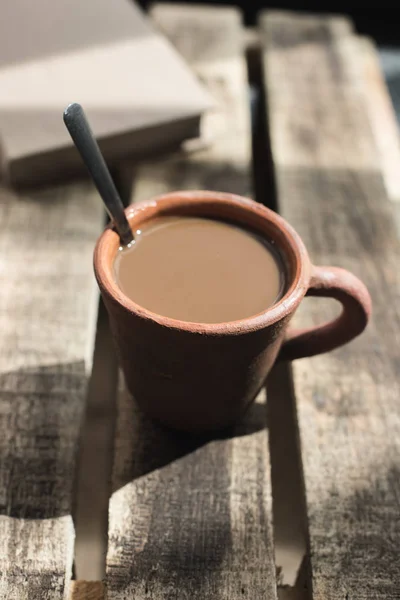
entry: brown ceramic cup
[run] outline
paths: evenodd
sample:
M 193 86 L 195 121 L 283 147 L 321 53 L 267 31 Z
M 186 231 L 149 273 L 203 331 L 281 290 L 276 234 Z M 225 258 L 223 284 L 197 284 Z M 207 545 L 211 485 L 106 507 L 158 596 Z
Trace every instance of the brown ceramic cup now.
M 120 244 L 118 234 L 110 227 L 99 238 L 94 255 L 95 274 L 109 315 L 112 332 L 128 388 L 143 411 L 153 418 L 175 428 L 192 431 L 222 428 L 233 424 L 252 403 L 277 358 L 292 359 L 310 356 L 331 350 L 349 341 L 362 332 L 368 321 L 371 310 L 370 296 L 364 284 L 352 274 L 339 268 L 313 266 L 301 239 L 288 223 L 278 215 L 260 204 L 233 194 L 197 191 L 167 194 L 127 208 L 126 213 L 133 230 L 156 217 L 168 215 L 189 215 L 224 219 L 252 229 L 274 241 L 282 256 L 286 271 L 286 289 L 278 302 L 261 313 L 239 321 L 216 324 L 204 324 L 184 322 L 153 313 L 138 305 L 122 293 L 114 278 L 113 263 Z M 343 304 L 340 316 L 331 322 L 310 329 L 296 330 L 288 328 L 289 321 L 305 295 L 331 297 Z

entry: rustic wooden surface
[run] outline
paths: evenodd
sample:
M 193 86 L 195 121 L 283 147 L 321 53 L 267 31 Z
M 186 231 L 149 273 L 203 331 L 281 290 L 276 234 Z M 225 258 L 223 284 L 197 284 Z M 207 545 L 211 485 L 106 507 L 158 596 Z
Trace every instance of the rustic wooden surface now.
M 108 598 L 112 600 L 152 598 L 222 598 L 232 600 L 236 598 L 276 598 L 275 572 L 271 528 L 271 494 L 269 474 L 268 433 L 266 426 L 265 400 L 262 394 L 245 422 L 223 439 L 199 438 L 171 433 L 152 424 L 139 414 L 123 388 L 119 396 L 113 483 L 115 490 L 110 503 L 109 544 L 107 563 Z M 248 194 L 250 189 L 249 163 L 250 128 L 245 85 L 246 73 L 240 46 L 241 23 L 239 13 L 234 9 L 164 6 L 156 7 L 152 15 L 214 95 L 218 105 L 204 122 L 204 140 L 212 134 L 215 142 L 212 148 L 179 155 L 156 163 L 142 165 L 137 171 L 133 201 L 178 188 L 204 188 L 226 190 Z
M 69 600 L 105 600 L 105 590 L 103 582 L 91 581 L 83 581 L 79 580 L 71 582 L 71 588 L 70 593 Z
M 326 355 L 296 362 L 293 366 L 308 511 L 313 595 L 314 600 L 399 598 L 400 574 L 398 551 L 400 544 L 400 521 L 399 517 L 400 478 L 399 347 L 400 315 L 398 299 L 400 291 L 400 246 L 395 228 L 392 206 L 388 200 L 367 119 L 367 110 L 359 79 L 350 72 L 357 67 L 362 74 L 362 56 L 348 56 L 350 29 L 334 18 L 317 18 L 270 12 L 261 18 L 265 48 L 264 61 L 272 149 L 280 211 L 295 227 L 302 236 L 314 261 L 321 264 L 334 264 L 350 269 L 361 277 L 370 289 L 374 306 L 373 320 L 363 336 L 346 347 Z M 305 300 L 302 315 L 303 321 L 318 322 L 332 311 L 322 303 Z
M 97 308 L 97 290 L 92 273 L 92 254 L 94 242 L 102 226 L 103 212 L 97 195 L 89 184 L 76 185 L 34 194 L 16 196 L 4 188 L 0 188 L 0 257 L 2 284 L 0 299 L 0 327 L 1 335 L 0 370 L 0 597 L 9 600 L 55 600 L 63 598 L 67 590 L 72 568 L 74 535 L 71 513 L 75 462 L 79 432 L 85 401 L 87 379 L 90 372 Z
M 365 79 L 366 103 L 374 137 L 380 157 L 380 163 L 388 196 L 391 200 L 400 201 L 400 134 L 394 109 L 383 75 L 376 46 L 370 38 L 362 38 L 356 41 L 361 45 L 361 53 L 363 68 L 363 75 Z
M 397 558 L 400 543 L 399 496 L 400 418 L 398 408 L 399 327 L 400 249 L 391 200 L 398 199 L 397 149 L 390 104 L 370 41 L 357 39 L 346 19 L 270 13 L 261 20 L 266 55 L 264 59 L 273 154 L 280 210 L 303 236 L 315 262 L 337 264 L 353 270 L 367 282 L 374 300 L 374 319 L 365 335 L 348 347 L 322 357 L 300 361 L 293 364 L 309 523 L 313 599 L 323 600 L 399 599 L 400 570 Z M 102 210 L 96 194 L 87 183 L 20 196 L 0 189 L 0 250 L 3 287 L 0 296 L 0 329 L 3 335 L 0 368 L 0 597 L 12 600 L 44 599 L 103 600 L 107 592 L 102 582 L 70 581 L 74 538 L 71 510 L 76 456 L 93 345 L 98 293 L 91 274 L 92 246 L 102 224 Z M 109 600 L 139 598 L 276 598 L 268 440 L 286 455 L 275 466 L 274 485 L 280 467 L 288 471 L 294 452 L 290 440 L 279 440 L 280 432 L 268 433 L 267 421 L 289 420 L 290 400 L 267 410 L 264 394 L 238 429 L 218 439 L 170 434 L 139 414 L 121 383 L 110 513 L 108 568 Z M 185 151 L 135 168 L 134 202 L 171 189 L 204 187 L 251 194 L 249 171 L 250 134 L 245 85 L 245 66 L 240 53 L 242 34 L 239 14 L 236 10 L 166 5 L 156 7 L 152 15 L 217 99 L 215 109 L 205 118 L 201 139 L 186 145 Z M 279 515 L 275 508 L 277 541 L 293 540 L 287 530 L 302 521 L 290 519 L 298 498 L 290 497 Z M 312 324 L 332 314 L 330 304 L 306 299 L 299 318 Z M 76 512 L 83 532 L 77 555 L 84 562 L 92 526 L 86 497 L 86 511 Z M 270 379 L 269 392 L 279 400 L 287 365 L 280 365 L 275 379 Z M 80 476 L 97 503 L 95 487 L 105 457 L 88 480 L 84 463 Z M 280 590 L 280 599 L 308 598 L 307 592 L 289 587 Z M 128 181 L 132 179 L 132 166 L 124 166 Z M 97 441 L 98 427 L 85 442 Z M 275 486 L 275 502 L 285 494 Z

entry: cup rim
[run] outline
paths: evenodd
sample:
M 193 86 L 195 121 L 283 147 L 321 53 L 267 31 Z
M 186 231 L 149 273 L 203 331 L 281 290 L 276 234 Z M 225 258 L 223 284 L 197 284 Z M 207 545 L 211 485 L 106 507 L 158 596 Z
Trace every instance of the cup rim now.
M 168 328 L 192 333 L 214 335 L 237 335 L 265 328 L 279 321 L 293 312 L 304 296 L 308 288 L 311 266 L 307 251 L 299 235 L 281 216 L 263 205 L 248 198 L 229 193 L 196 190 L 194 191 L 178 191 L 157 196 L 151 199 L 130 205 L 124 210 L 129 222 L 134 225 L 148 221 L 162 215 L 181 213 L 187 215 L 187 210 L 196 217 L 196 208 L 213 207 L 213 216 L 227 217 L 227 212 L 231 209 L 243 209 L 257 219 L 267 221 L 278 230 L 290 247 L 296 262 L 295 274 L 285 294 L 275 304 L 258 314 L 239 320 L 212 324 L 183 321 L 157 314 L 136 303 L 123 293 L 117 284 L 112 271 L 112 265 L 115 253 L 111 256 L 113 248 L 117 249 L 120 245 L 118 234 L 111 224 L 106 228 L 97 241 L 94 252 L 94 271 L 101 291 L 126 310 L 143 319 Z M 206 216 L 204 212 L 197 216 Z M 285 253 L 280 246 L 280 252 Z

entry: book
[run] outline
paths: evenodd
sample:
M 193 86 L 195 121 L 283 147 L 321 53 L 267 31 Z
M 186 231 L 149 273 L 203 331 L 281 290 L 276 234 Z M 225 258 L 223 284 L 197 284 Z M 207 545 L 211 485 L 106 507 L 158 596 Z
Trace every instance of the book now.
M 138 158 L 179 146 L 182 140 L 198 136 L 201 114 L 212 104 L 208 94 L 184 61 L 166 38 L 157 31 L 137 5 L 129 0 L 67 0 L 63 2 L 52 0 L 13 0 L 4 8 L 0 22 L 0 140 L 2 173 L 11 184 L 29 184 L 61 179 L 82 170 L 82 164 L 62 121 L 63 110 L 70 102 L 79 102 L 84 108 L 107 161 L 111 165 L 123 158 Z

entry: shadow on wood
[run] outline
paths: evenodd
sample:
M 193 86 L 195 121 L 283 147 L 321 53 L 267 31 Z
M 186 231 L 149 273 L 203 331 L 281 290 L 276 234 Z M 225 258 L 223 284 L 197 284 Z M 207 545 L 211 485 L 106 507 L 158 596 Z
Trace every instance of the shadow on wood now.
M 113 488 L 114 492 L 138 478 L 164 467 L 175 461 L 195 452 L 210 443 L 252 434 L 266 428 L 266 408 L 264 403 L 255 403 L 251 405 L 242 421 L 234 428 L 225 429 L 217 433 L 195 434 L 176 431 L 167 428 L 144 415 L 125 388 L 120 392 L 119 411 L 123 413 L 131 425 L 129 430 L 125 427 L 125 431 L 129 436 L 129 440 L 116 440 L 119 453 L 126 451 L 125 457 L 119 454 L 119 464 L 130 465 L 129 469 L 120 471 L 118 479 L 114 475 Z
M 229 583 L 233 596 L 243 594 L 249 596 L 254 585 L 261 589 L 268 585 L 268 572 L 264 569 L 265 549 L 263 545 L 269 517 L 269 475 L 265 460 L 268 450 L 267 420 L 264 389 L 239 426 L 216 436 L 189 436 L 168 430 L 146 419 L 138 410 L 128 393 L 122 388 L 119 397 L 113 484 L 114 490 L 110 503 L 110 540 L 107 565 L 112 565 L 113 577 L 108 583 L 110 597 L 128 597 L 132 588 L 139 598 L 151 589 L 155 597 L 162 597 L 171 586 L 187 596 L 194 590 L 202 597 L 218 597 L 226 583 L 226 572 L 232 573 Z M 248 570 L 243 570 L 243 551 L 245 547 Z M 262 566 L 254 563 L 262 559 Z
M 71 401 L 71 395 L 85 397 L 87 382 L 84 361 L 26 369 L 21 369 L 0 375 L 2 417 L 1 466 L 1 474 L 8 479 L 2 486 L 2 495 L 0 505 L 0 514 L 21 519 L 51 519 L 71 514 L 71 499 L 75 473 L 76 429 L 80 427 L 81 408 Z M 51 432 L 63 429 L 63 443 Z

